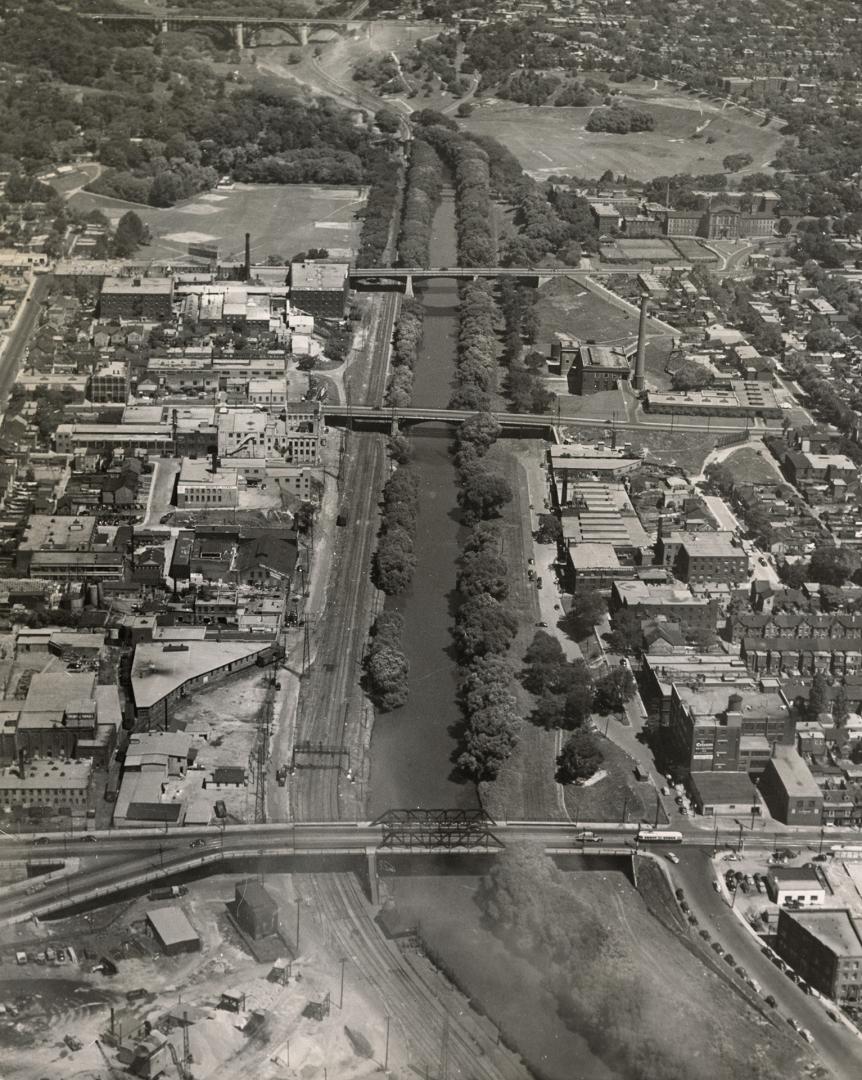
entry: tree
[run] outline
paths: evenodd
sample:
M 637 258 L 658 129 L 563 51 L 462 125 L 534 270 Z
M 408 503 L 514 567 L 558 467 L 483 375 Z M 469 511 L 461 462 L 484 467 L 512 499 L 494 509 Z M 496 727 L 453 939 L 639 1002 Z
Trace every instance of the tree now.
M 784 237 L 788 236 L 792 229 L 793 228 L 792 223 L 787 217 L 781 217 L 777 224 L 777 229 L 779 236 Z
M 540 695 L 556 689 L 559 669 L 566 664 L 565 656 L 558 640 L 543 630 L 538 630 L 524 656 L 525 667 L 521 674 L 521 679 L 526 689 L 535 694 Z
M 728 172 L 737 172 L 753 163 L 753 157 L 747 153 L 737 153 L 728 155 L 722 161 L 723 168 Z
M 563 537 L 563 532 L 561 523 L 558 517 L 553 514 L 541 514 L 539 518 L 538 541 L 544 543 L 552 543 L 561 541 Z
M 502 432 L 502 428 L 499 422 L 493 414 L 485 412 L 478 412 L 462 422 L 457 430 L 457 437 L 459 445 L 467 444 L 475 448 L 481 457 L 497 440 Z
M 569 730 L 581 727 L 588 720 L 591 713 L 594 692 L 592 680 L 588 669 L 583 661 L 579 661 L 584 670 L 584 676 L 581 680 L 571 687 L 565 697 L 563 709 L 563 726 Z
M 636 685 L 628 664 L 621 664 L 612 669 L 595 684 L 593 702 L 593 706 L 599 713 L 622 712 L 625 703 L 633 697 L 636 691 Z
M 810 560 L 808 571 L 809 579 L 824 584 L 842 586 L 850 576 L 853 570 L 853 563 L 847 549 L 824 544 L 815 548 Z
M 588 779 L 596 773 L 605 758 L 596 738 L 591 733 L 584 731 L 576 731 L 565 742 L 556 760 L 557 768 L 555 779 L 562 784 L 570 784 L 576 781 Z
M 468 552 L 461 556 L 457 582 L 458 591 L 464 596 L 469 597 L 486 593 L 498 600 L 504 599 L 508 593 L 508 566 L 505 560 L 488 550 Z
M 574 594 L 569 611 L 559 620 L 559 626 L 574 640 L 579 641 L 586 637 L 602 620 L 607 610 L 605 601 L 601 594 L 594 590 L 588 590 Z
M 388 134 L 396 134 L 400 129 L 400 119 L 397 113 L 390 109 L 386 108 L 382 108 L 376 112 L 374 120 L 376 125 L 381 132 Z
M 832 712 L 833 722 L 840 727 L 845 724 L 849 716 L 849 709 L 848 700 L 844 684 L 842 683 L 837 688 L 832 704 Z
M 478 465 L 468 471 L 461 470 L 461 489 L 458 494 L 458 500 L 464 512 L 463 520 L 467 525 L 477 520 L 490 518 L 498 515 L 501 508 L 512 500 L 512 491 L 507 481 L 501 476 Z
M 709 386 L 713 380 L 712 374 L 704 365 L 689 359 L 674 372 L 671 379 L 674 390 L 682 391 L 691 390 L 700 390 Z
M 817 722 L 821 714 L 829 711 L 829 697 L 828 686 L 825 676 L 818 672 L 813 678 L 806 709 L 807 719 L 811 722 Z
M 640 616 L 630 608 L 625 607 L 619 609 L 613 616 L 611 621 L 612 629 L 610 633 L 606 635 L 606 641 L 611 651 L 623 654 L 634 652 L 641 648 L 643 639 Z
M 312 502 L 307 501 L 303 501 L 295 512 L 294 519 L 294 525 L 297 531 L 303 533 L 308 533 L 313 525 L 316 508 Z
M 133 254 L 141 244 L 146 243 L 149 235 L 148 230 L 139 216 L 133 211 L 129 211 L 119 220 L 113 239 L 113 256 L 119 258 L 127 258 Z

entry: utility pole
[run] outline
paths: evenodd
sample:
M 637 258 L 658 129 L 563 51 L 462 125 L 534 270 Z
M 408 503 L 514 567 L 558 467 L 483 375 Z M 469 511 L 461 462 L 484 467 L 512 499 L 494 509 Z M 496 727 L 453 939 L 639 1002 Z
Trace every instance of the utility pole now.
M 443 1029 L 441 1035 L 441 1040 L 439 1070 L 439 1075 L 438 1080 L 448 1080 L 449 1048 L 449 1038 L 450 1034 L 449 1025 L 449 1014 L 446 1010 L 444 1017 Z
M 345 966 L 347 961 L 346 958 L 341 958 L 340 963 L 341 967 L 340 986 L 339 1009 L 343 1008 L 344 978 Z
M 390 1031 L 390 1016 L 387 1014 L 385 1018 L 386 1026 L 385 1041 L 384 1064 L 384 1073 L 388 1070 L 389 1043 Z

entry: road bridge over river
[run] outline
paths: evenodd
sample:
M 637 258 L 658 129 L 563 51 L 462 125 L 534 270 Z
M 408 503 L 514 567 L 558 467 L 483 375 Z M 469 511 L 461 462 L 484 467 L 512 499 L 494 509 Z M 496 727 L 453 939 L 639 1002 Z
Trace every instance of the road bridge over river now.
M 288 868 L 303 860 L 341 857 L 339 869 L 345 857 L 365 860 L 372 899 L 376 902 L 378 857 L 426 861 L 432 874 L 440 857 L 493 857 L 507 845 L 520 842 L 540 843 L 549 854 L 629 857 L 644 846 L 638 823 L 494 822 L 479 811 L 404 811 L 390 811 L 375 822 L 333 822 L 241 825 L 224 827 L 118 830 L 80 834 L 49 834 L 36 846 L 31 838 L 5 836 L 0 845 L 0 857 L 8 863 L 27 862 L 38 875 L 54 866 L 55 873 L 4 887 L 0 893 L 0 924 L 21 923 L 29 919 L 51 917 L 73 908 L 115 901 L 119 893 L 145 889 L 163 881 L 228 869 L 231 863 L 280 859 Z M 730 827 L 715 832 L 687 829 L 681 844 L 708 849 L 740 845 L 740 830 Z M 804 842 L 801 836 L 771 832 L 745 833 L 745 846 L 768 849 Z M 662 851 L 662 843 L 648 846 Z M 326 872 L 325 863 L 314 872 Z
M 294 39 L 294 45 L 307 45 L 311 34 L 318 29 L 350 33 L 365 32 L 369 37 L 375 27 L 403 29 L 418 28 L 432 34 L 442 29 L 441 24 L 419 19 L 378 19 L 363 17 L 325 17 L 309 16 L 304 18 L 271 16 L 250 16 L 240 13 L 181 12 L 173 10 L 155 10 L 148 12 L 94 12 L 80 13 L 80 17 L 102 23 L 141 23 L 153 25 L 158 33 L 198 26 L 226 26 L 232 31 L 236 48 L 242 50 L 247 45 L 246 32 L 267 28 L 285 29 Z

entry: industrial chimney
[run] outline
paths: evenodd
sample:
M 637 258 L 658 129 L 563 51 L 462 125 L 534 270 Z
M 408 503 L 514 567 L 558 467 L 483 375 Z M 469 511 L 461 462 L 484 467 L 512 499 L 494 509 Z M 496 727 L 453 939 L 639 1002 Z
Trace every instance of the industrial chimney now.
M 648 301 L 649 297 L 645 294 L 641 296 L 637 346 L 634 374 L 632 378 L 632 388 L 638 391 L 643 390 L 645 386 L 645 356 L 646 334 L 646 324 Z
M 244 271 L 244 277 L 246 281 L 249 281 L 251 277 L 251 257 L 250 234 L 248 231 L 245 235 L 245 248 Z
M 212 474 L 216 474 L 218 472 L 219 464 L 218 452 L 216 447 L 211 448 L 211 470 Z

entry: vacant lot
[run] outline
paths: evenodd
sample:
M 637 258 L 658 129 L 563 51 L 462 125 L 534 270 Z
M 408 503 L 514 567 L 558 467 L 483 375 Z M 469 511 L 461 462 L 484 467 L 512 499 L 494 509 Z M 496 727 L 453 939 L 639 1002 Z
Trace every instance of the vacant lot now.
M 734 478 L 737 482 L 760 483 L 773 483 L 780 479 L 778 471 L 767 462 L 762 455 L 750 448 L 742 448 L 725 458 L 722 465 L 732 471 Z
M 545 351 L 558 332 L 584 340 L 591 340 L 601 345 L 623 347 L 633 344 L 637 340 L 638 318 L 636 314 L 621 310 L 611 302 L 583 288 L 570 280 L 555 279 L 538 291 L 537 312 L 539 319 L 538 343 Z M 664 371 L 671 345 L 671 335 L 652 320 L 647 321 L 646 365 L 649 384 L 656 387 L 669 387 L 669 378 Z
M 635 762 L 621 749 L 608 739 L 600 735 L 599 740 L 604 757 L 602 768 L 608 775 L 590 786 L 567 785 L 564 789 L 565 804 L 568 815 L 574 821 L 637 822 L 643 820 L 654 822 L 656 810 L 656 791 L 651 785 L 637 782 L 634 775 Z M 604 730 L 605 718 L 596 715 L 594 719 L 600 732 Z M 666 823 L 666 816 L 659 809 L 659 824 Z
M 685 98 L 673 105 L 641 99 L 630 103 L 643 106 L 656 116 L 655 131 L 620 135 L 585 131 L 591 108 L 533 107 L 498 101 L 480 105 L 464 125 L 471 132 L 495 137 L 515 154 L 526 171 L 539 178 L 566 172 L 581 176 L 598 177 L 606 170 L 644 180 L 656 176 L 687 172 L 697 174 L 722 171 L 722 160 L 727 154 L 747 152 L 754 156 L 754 165 L 762 169 L 773 157 L 783 139 L 778 133 Z M 662 102 L 675 100 L 667 96 Z
M 560 969 L 545 963 L 542 955 L 527 959 L 482 918 L 473 896 L 475 879 L 456 876 L 399 878 L 393 885 L 398 909 L 406 925 L 419 925 L 422 941 L 476 1004 L 518 1049 L 529 1067 L 548 1080 L 571 1080 L 574 1076 L 600 1080 L 628 1080 L 635 1074 L 619 1061 L 613 1044 L 626 1039 L 636 1046 L 642 1039 L 644 1054 L 663 1049 L 676 1040 L 679 1032 L 697 1032 L 685 1076 L 691 1080 L 728 1080 L 744 1075 L 743 1061 L 756 1062 L 766 1076 L 791 1080 L 803 1075 L 803 1063 L 788 1030 L 765 1023 L 722 978 L 700 962 L 648 910 L 645 903 L 622 873 L 598 869 L 572 871 L 564 876 L 574 901 L 584 903 L 597 913 L 608 936 L 603 956 L 588 949 L 577 956 L 556 982 L 557 989 L 564 983 L 580 1001 L 579 1012 L 605 1016 L 604 1023 L 589 1026 L 573 1015 L 567 1024 L 559 995 L 552 992 Z M 541 923 L 559 918 L 558 911 L 545 911 L 541 890 L 536 895 L 535 921 Z M 625 1000 L 620 1014 L 611 1003 L 617 996 Z
M 134 210 L 149 227 L 153 241 L 136 256 L 155 260 L 178 259 L 187 254 L 189 242 L 218 245 L 220 259 L 242 259 L 245 233 L 250 232 L 253 262 L 263 263 L 269 255 L 283 259 L 312 247 L 325 248 L 337 256 L 350 256 L 356 249 L 360 225 L 355 215 L 365 204 L 365 188 L 237 184 L 233 190 L 206 192 L 171 208 L 159 209 L 82 192 L 72 196 L 71 202 L 78 209 L 98 209 L 115 222 L 128 210 Z

